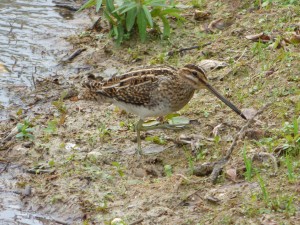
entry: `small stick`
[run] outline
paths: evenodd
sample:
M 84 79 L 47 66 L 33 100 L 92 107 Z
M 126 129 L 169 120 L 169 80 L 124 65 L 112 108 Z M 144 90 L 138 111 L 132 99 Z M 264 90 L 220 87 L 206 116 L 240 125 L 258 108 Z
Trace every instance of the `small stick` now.
M 225 157 L 224 157 L 220 160 L 218 162 L 214 163 L 213 170 L 211 174 L 211 179 L 212 183 L 215 183 L 218 176 L 222 170 L 225 164 L 228 162 L 231 155 L 233 151 L 237 144 L 238 140 L 242 139 L 244 137 L 246 129 L 248 129 L 250 126 L 254 121 L 255 117 L 256 117 L 264 112 L 266 108 L 270 106 L 271 104 L 272 103 L 267 103 L 258 111 L 257 111 L 255 115 L 247 121 L 247 122 L 236 135 L 230 147 L 227 151 Z
M 46 220 L 50 222 L 52 221 L 53 222 L 64 225 L 69 225 L 70 223 L 57 219 L 45 217 L 37 215 L 33 217 L 37 218 L 36 219 L 42 220 Z
M 59 64 L 58 65 L 62 64 L 69 63 L 75 58 L 83 52 L 86 51 L 86 48 L 80 48 L 78 49 L 71 54 L 70 56 L 65 59 L 61 59 Z
M 134 225 L 142 223 L 144 220 L 144 218 L 142 218 L 140 219 L 135 221 L 131 223 L 130 224 L 130 225 Z
M 101 19 L 103 17 L 99 17 L 93 24 L 91 27 L 91 28 L 93 31 L 96 27 L 98 23 Z
M 233 150 L 236 145 L 238 140 L 243 138 L 245 134 L 246 128 L 247 130 L 254 121 L 255 117 L 256 117 L 264 112 L 266 108 L 270 106 L 272 104 L 270 103 L 266 103 L 261 109 L 257 111 L 255 115 L 247 121 L 247 122 L 241 129 L 237 134 L 234 139 L 224 158 L 227 160 L 229 159 L 230 155 L 231 155 Z
M 71 11 L 78 11 L 79 9 L 79 7 L 75 7 L 71 5 L 60 3 L 55 3 L 55 7 L 58 7 L 67 9 Z
M 178 50 L 169 51 L 167 54 L 167 56 L 172 56 L 176 53 L 181 53 L 185 51 L 187 51 L 195 49 L 199 49 L 212 44 L 210 43 L 212 42 L 209 42 L 207 43 L 200 46 L 200 45 L 184 48 L 182 48 Z

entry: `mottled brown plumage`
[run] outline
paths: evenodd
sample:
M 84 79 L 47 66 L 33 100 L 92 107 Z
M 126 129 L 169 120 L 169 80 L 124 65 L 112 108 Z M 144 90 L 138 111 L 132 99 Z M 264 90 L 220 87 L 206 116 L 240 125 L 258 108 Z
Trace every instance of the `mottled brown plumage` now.
M 137 125 L 138 145 L 138 150 L 141 151 L 140 138 L 140 130 L 144 129 L 142 125 L 144 119 L 148 117 L 157 116 L 162 116 L 172 112 L 178 111 L 188 103 L 194 94 L 195 90 L 205 88 L 212 92 L 215 95 L 238 114 L 245 119 L 245 117 L 240 110 L 215 90 L 208 82 L 205 73 L 203 69 L 191 64 L 189 64 L 178 70 L 172 67 L 156 67 L 143 69 L 129 72 L 120 76 L 116 76 L 108 79 L 103 79 L 97 80 L 94 76 L 90 76 L 83 82 L 83 86 L 86 87 L 86 91 L 81 98 L 90 99 L 112 103 L 125 110 L 139 116 L 140 120 Z

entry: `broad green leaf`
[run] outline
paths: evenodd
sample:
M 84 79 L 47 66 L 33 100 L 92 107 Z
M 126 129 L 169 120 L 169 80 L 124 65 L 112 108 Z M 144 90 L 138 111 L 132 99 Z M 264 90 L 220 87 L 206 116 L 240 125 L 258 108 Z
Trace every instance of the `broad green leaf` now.
M 170 26 L 168 21 L 166 17 L 164 16 L 160 16 L 161 19 L 163 23 L 164 28 L 163 33 L 163 37 L 169 37 L 170 33 Z
M 113 11 L 115 11 L 115 7 L 113 3 L 113 0 L 106 0 L 106 8 L 108 12 L 108 13 L 114 17 L 119 21 L 121 20 L 121 18 L 118 14 Z
M 30 139 L 34 139 L 34 136 L 31 134 L 27 134 L 27 137 Z
M 84 9 L 94 6 L 96 2 L 95 1 L 97 0 L 89 0 L 79 8 L 78 12 L 83 10 Z
M 28 128 L 27 127 L 26 132 L 34 132 L 34 129 L 32 128 Z
M 160 8 L 156 8 L 152 10 L 151 13 L 152 17 L 156 17 L 160 15 L 161 11 L 161 9 Z
M 118 6 L 119 7 L 122 5 L 126 4 L 126 1 L 127 3 L 132 1 L 133 0 L 128 1 L 129 0 L 125 1 L 127 0 L 123 1 L 125 0 L 114 0 L 114 4 Z
M 173 8 L 169 8 L 171 9 L 166 9 L 161 11 L 160 15 L 165 15 L 172 16 L 178 19 L 179 20 L 185 21 L 183 20 L 185 20 L 184 17 L 183 17 L 179 14 L 180 12 L 180 10 Z
M 16 133 L 16 138 L 23 138 L 24 137 L 23 133 L 18 133 L 17 135 Z
M 123 5 L 114 10 L 113 12 L 120 12 L 118 13 L 123 14 L 128 11 L 132 9 L 133 8 L 137 8 L 137 3 L 133 2 L 129 2 L 131 3 L 125 4 Z
M 154 7 L 168 7 L 170 6 L 166 5 L 164 0 L 146 0 L 143 5 L 148 5 Z
M 118 32 L 118 36 L 116 41 L 119 46 L 123 40 L 124 33 L 124 29 L 122 24 L 119 24 L 117 28 Z
M 113 2 L 113 0 L 106 0 L 106 7 L 109 12 L 112 13 L 115 9 Z
M 96 11 L 97 13 L 100 9 L 102 4 L 102 0 L 96 0 Z
M 127 31 L 131 31 L 131 30 L 134 25 L 136 19 L 137 13 L 137 12 L 136 8 L 134 8 L 132 9 L 127 12 L 126 19 L 126 27 Z
M 17 126 L 17 128 L 19 132 L 23 130 L 22 129 L 24 125 L 25 124 L 18 123 Z
M 144 4 L 142 7 L 142 8 L 144 12 L 146 18 L 151 28 L 153 27 L 153 24 L 152 17 L 148 9 Z
M 144 42 L 146 39 L 146 29 L 147 23 L 143 10 L 140 10 L 137 15 L 137 21 L 139 33 L 141 41 Z
M 182 12 L 178 9 L 174 8 L 169 8 L 165 9 L 161 11 L 161 15 L 169 15 L 173 13 L 178 13 Z
M 109 22 L 110 24 L 115 25 L 115 21 L 113 19 L 111 14 L 105 9 L 104 11 L 104 15 Z
M 118 38 L 119 32 L 118 31 L 118 27 L 117 26 L 113 26 L 114 35 L 116 38 L 117 40 Z

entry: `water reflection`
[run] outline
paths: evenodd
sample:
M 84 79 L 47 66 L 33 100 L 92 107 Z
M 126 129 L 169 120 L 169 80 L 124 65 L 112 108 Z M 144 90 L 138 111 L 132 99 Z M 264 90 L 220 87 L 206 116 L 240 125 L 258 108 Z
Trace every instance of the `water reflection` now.
M 7 97 L 13 94 L 7 92 L 6 86 L 11 84 L 33 86 L 33 77 L 46 76 L 57 73 L 56 63 L 65 53 L 70 48 L 69 44 L 62 39 L 62 35 L 69 35 L 75 32 L 74 25 L 61 16 L 65 14 L 68 10 L 57 10 L 51 0 L 0 0 L 0 66 L 6 66 L 10 72 L 4 72 L 0 70 L 0 112 L 1 106 L 7 106 L 16 100 Z M 69 14 L 68 19 L 72 18 Z

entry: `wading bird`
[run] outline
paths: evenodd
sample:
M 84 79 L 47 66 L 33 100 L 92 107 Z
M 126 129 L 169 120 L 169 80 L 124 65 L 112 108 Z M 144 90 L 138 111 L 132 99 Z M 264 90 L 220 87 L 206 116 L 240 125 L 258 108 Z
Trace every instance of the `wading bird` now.
M 207 89 L 222 101 L 245 120 L 245 115 L 232 103 L 223 96 L 214 88 L 209 84 L 204 69 L 195 65 L 189 64 L 179 69 L 171 67 L 159 67 L 147 68 L 126 73 L 122 75 L 113 77 L 108 79 L 97 79 L 93 76 L 89 76 L 83 83 L 86 91 L 79 98 L 111 103 L 127 111 L 136 115 L 140 118 L 136 125 L 138 153 L 142 153 L 141 148 L 140 130 L 150 130 L 152 127 L 143 127 L 143 122 L 147 117 L 162 116 L 179 110 L 185 106 L 190 100 L 197 89 Z

